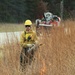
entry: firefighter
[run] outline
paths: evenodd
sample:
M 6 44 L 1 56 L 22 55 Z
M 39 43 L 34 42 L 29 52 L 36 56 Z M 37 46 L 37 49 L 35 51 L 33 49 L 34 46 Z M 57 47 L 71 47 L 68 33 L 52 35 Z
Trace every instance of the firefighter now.
M 31 61 L 32 61 L 33 55 L 34 55 L 34 51 L 33 49 L 29 55 L 28 50 L 28 44 L 36 44 L 37 38 L 36 32 L 32 30 L 32 24 L 31 20 L 26 20 L 24 24 L 25 28 L 25 29 L 22 33 L 20 38 L 20 42 L 22 49 L 22 51 L 20 57 L 20 62 L 22 66 L 23 64 L 23 66 L 27 63 Z M 29 60 L 28 61 L 28 59 L 29 59 Z

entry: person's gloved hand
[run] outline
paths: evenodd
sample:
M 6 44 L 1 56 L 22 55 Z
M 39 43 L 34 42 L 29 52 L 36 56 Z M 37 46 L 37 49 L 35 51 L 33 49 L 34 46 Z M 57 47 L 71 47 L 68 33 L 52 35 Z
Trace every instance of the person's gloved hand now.
M 28 36 L 28 37 L 27 41 L 31 40 L 31 36 Z

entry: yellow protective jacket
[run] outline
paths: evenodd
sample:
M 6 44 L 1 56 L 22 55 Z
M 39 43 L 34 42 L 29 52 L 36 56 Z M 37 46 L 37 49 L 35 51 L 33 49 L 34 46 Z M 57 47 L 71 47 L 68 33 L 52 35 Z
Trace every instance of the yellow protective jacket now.
M 23 31 L 20 37 L 20 43 L 22 47 L 26 47 L 27 44 L 34 44 L 37 39 L 37 36 L 35 31 L 31 31 L 29 32 Z M 30 41 L 29 39 L 28 41 L 28 37 L 31 37 Z

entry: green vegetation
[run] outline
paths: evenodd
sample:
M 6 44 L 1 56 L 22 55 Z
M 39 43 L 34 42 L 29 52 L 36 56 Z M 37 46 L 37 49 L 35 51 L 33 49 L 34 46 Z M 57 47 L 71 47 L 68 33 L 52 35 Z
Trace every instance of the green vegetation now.
M 63 12 L 64 16 L 63 14 L 64 18 L 75 18 L 74 12 L 75 10 L 75 0 L 48 0 L 44 0 L 42 1 L 48 2 L 48 7 L 47 5 L 48 9 L 48 10 L 52 11 L 51 12 L 60 16 L 60 9 L 61 11 L 60 5 L 61 1 L 63 2 Z
M 16 23 L 21 23 L 25 21 L 27 19 L 32 19 L 30 20 L 35 21 L 36 18 L 40 18 L 43 13 L 48 10 L 48 11 L 52 12 L 52 13 L 57 15 L 60 16 L 60 9 L 61 11 L 60 6 L 61 1 L 63 1 L 64 15 L 65 19 L 67 17 L 68 19 L 70 17 L 71 19 L 72 17 L 75 18 L 74 11 L 75 13 L 75 0 L 0 0 L 0 22 Z

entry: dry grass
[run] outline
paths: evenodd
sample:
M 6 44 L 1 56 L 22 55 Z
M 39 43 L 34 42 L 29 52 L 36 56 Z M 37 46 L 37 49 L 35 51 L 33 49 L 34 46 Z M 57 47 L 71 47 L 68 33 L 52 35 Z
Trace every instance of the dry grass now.
M 1 23 L 0 26 L 0 32 L 10 32 L 14 31 L 12 32 L 17 31 L 23 31 L 24 29 L 24 25 L 22 24 L 17 24 L 13 23 L 15 24 L 9 23 Z
M 17 23 L 0 23 L 0 32 L 15 32 L 15 31 L 23 31 L 25 28 L 24 28 L 24 23 L 18 24 Z M 34 28 L 33 26 L 32 28 Z M 34 25 L 33 25 L 34 26 Z
M 43 34 L 43 36 L 40 36 L 41 43 L 43 43 L 45 44 L 39 47 L 37 52 L 36 52 L 34 57 L 35 59 L 32 63 L 32 64 L 27 66 L 25 71 L 23 73 L 20 67 L 19 57 L 20 57 L 21 48 L 18 42 L 14 42 L 10 44 L 8 41 L 6 46 L 5 44 L 4 46 L 4 50 L 3 48 L 4 55 L 5 55 L 0 64 L 0 75 L 75 75 L 75 34 L 74 36 L 75 32 L 75 24 L 74 26 L 75 22 L 73 21 L 68 21 L 70 20 L 66 21 L 65 20 L 64 25 L 62 23 L 60 27 L 52 27 L 54 28 L 50 29 L 50 32 L 48 29 L 48 31 L 43 28 L 42 27 L 41 31 Z

